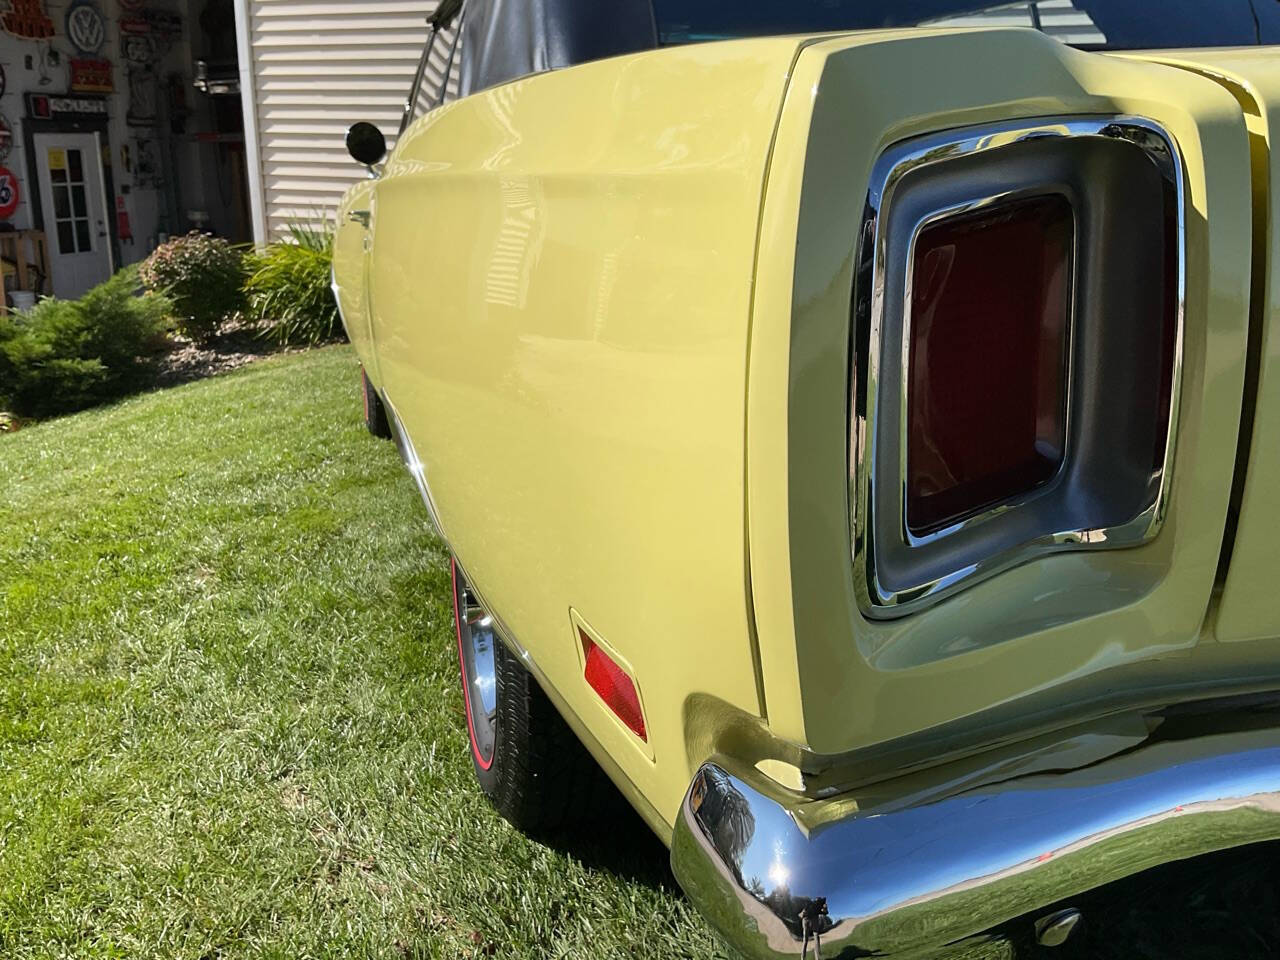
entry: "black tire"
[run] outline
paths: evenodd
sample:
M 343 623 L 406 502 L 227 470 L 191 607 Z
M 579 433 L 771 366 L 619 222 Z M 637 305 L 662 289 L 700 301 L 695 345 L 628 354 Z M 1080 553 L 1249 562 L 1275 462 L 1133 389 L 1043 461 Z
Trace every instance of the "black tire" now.
M 465 645 L 471 637 L 464 610 L 483 610 L 468 589 L 462 570 L 453 562 L 454 607 L 464 704 L 473 768 L 479 784 L 498 812 L 518 829 L 535 836 L 557 836 L 578 825 L 612 815 L 624 808 L 624 801 L 530 673 L 500 640 L 493 643 L 493 671 L 496 681 L 496 709 L 491 719 L 492 743 L 478 741 Z M 491 718 L 481 718 L 481 731 Z
M 361 372 L 361 385 L 364 422 L 370 434 L 381 439 L 392 439 L 392 431 L 384 404 L 362 367 Z

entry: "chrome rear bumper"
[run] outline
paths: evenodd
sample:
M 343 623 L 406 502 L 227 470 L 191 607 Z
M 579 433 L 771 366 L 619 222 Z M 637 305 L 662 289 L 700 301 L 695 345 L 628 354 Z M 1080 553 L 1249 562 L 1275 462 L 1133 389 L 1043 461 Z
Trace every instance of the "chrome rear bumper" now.
M 785 793 L 757 774 L 728 773 L 729 763 L 706 763 L 695 777 L 678 816 L 672 846 L 672 869 L 691 900 L 735 948 L 749 958 L 899 956 L 925 955 L 1067 897 L 1166 862 L 1234 846 L 1280 838 L 1280 728 L 1258 729 L 1255 716 L 1233 730 L 1151 742 L 1081 769 L 1016 777 L 913 804 L 909 799 L 861 811 L 850 797 L 808 801 Z

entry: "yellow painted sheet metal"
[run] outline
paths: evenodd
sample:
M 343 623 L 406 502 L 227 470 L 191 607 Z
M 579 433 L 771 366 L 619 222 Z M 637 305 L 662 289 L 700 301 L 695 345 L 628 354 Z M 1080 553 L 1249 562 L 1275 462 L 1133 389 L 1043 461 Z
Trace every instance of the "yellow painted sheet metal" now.
M 980 737 L 996 707 L 1034 719 L 1054 710 L 1087 710 L 1109 698 L 1141 695 L 1196 679 L 1249 675 L 1249 665 L 1219 663 L 1202 638 L 1227 510 L 1244 373 L 1250 250 L 1249 147 L 1240 107 L 1222 86 L 1181 69 L 1074 51 L 1032 31 L 904 31 L 833 38 L 807 47 L 798 59 L 778 130 L 763 214 L 750 363 L 748 485 L 752 580 L 770 725 L 777 734 L 824 754 L 840 753 L 944 726 Z M 1144 116 L 1160 122 L 1178 142 L 1186 168 L 1188 270 L 1183 395 L 1168 521 L 1153 543 L 1134 549 L 1057 555 L 1014 568 L 918 614 L 887 622 L 864 619 L 855 601 L 848 529 L 847 414 L 852 270 L 872 162 L 888 145 L 919 134 L 976 123 L 1082 114 Z
M 1227 512 L 1244 375 L 1250 252 L 1249 142 L 1239 103 L 1222 85 L 1184 69 L 1074 51 L 1031 31 L 913 31 L 713 44 L 624 57 L 518 81 L 433 111 L 403 136 L 381 182 L 357 188 L 346 203 L 375 211 L 367 268 L 361 233 L 343 224 L 335 256 L 340 278 L 368 269 L 372 334 L 351 334 L 409 429 L 462 564 L 574 713 L 663 817 L 672 818 L 694 767 L 715 744 L 687 734 L 722 705 L 767 718 L 774 735 L 831 755 L 945 726 L 973 733 L 1000 709 L 1028 717 L 1212 681 L 1268 680 L 1246 644 L 1218 644 L 1203 632 Z M 888 623 L 863 619 L 854 598 L 848 534 L 846 414 L 852 267 L 872 160 L 889 144 L 920 134 L 989 120 L 1130 113 L 1158 120 L 1176 139 L 1186 165 L 1188 297 L 1180 435 L 1169 518 L 1155 542 L 1134 550 L 1053 556 L 1006 572 L 922 613 Z M 652 757 L 621 729 L 582 680 L 571 607 L 630 665 L 644 693 Z M 365 309 L 344 283 L 344 313 Z
M 1255 358 L 1249 386 L 1252 391 L 1253 418 L 1242 438 L 1245 444 L 1236 463 L 1243 472 L 1234 539 L 1228 541 L 1229 563 L 1215 625 L 1216 638 L 1223 641 L 1280 639 L 1280 432 L 1280 249 L 1277 230 L 1280 225 L 1280 143 L 1280 59 L 1274 48 L 1258 50 L 1187 51 L 1159 56 L 1219 80 L 1241 103 L 1253 142 L 1255 234 L 1253 308 Z
M 346 194 L 338 210 L 333 255 L 333 271 L 337 287 L 335 292 L 347 334 L 376 386 L 380 384 L 373 344 L 367 298 L 368 287 L 366 274 L 371 233 L 365 222 L 366 215 L 371 219 L 374 188 L 374 180 L 363 180 L 354 185 Z
M 377 188 L 371 283 L 380 383 L 398 409 L 424 462 L 428 482 L 464 569 L 570 706 L 663 816 L 672 820 L 692 774 L 683 734 L 686 699 L 704 692 L 754 715 L 761 712 L 747 596 L 744 473 L 746 358 L 757 225 L 769 148 L 797 41 L 770 40 L 699 46 L 610 60 L 513 82 L 433 111 L 403 136 Z M 628 663 L 644 693 L 652 760 L 583 681 L 571 607 Z

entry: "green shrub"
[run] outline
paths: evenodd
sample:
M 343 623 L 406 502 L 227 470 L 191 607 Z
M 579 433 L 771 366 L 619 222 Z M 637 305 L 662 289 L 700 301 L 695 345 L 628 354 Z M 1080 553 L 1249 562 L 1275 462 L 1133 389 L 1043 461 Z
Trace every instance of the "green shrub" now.
M 165 294 L 172 299 L 178 328 L 183 334 L 197 340 L 207 339 L 215 333 L 220 323 L 244 309 L 245 259 L 241 251 L 223 239 L 193 231 L 185 236 L 173 238 L 156 249 L 142 265 L 140 275 L 143 284 L 148 291 Z
M 340 336 L 341 327 L 337 306 L 331 287 L 331 270 L 333 246 L 333 231 L 305 225 L 292 225 L 289 238 L 272 244 L 252 258 L 252 272 L 246 285 L 250 315 L 263 324 L 267 335 L 279 343 L 297 343 L 314 344 Z
M 161 348 L 172 305 L 168 298 L 157 294 L 138 295 L 137 268 L 126 268 L 76 301 L 45 298 L 31 310 L 0 321 L 0 405 L 21 416 L 43 417 L 81 409 L 139 388 L 146 382 L 149 369 L 145 356 Z

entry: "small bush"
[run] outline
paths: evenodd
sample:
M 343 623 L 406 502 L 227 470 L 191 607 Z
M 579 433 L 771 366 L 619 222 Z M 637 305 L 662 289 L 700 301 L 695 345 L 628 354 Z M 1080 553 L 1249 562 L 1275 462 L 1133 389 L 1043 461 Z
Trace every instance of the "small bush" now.
M 185 236 L 173 238 L 156 249 L 142 265 L 140 275 L 143 284 L 148 291 L 165 294 L 172 299 L 179 331 L 195 340 L 205 340 L 214 334 L 221 323 L 244 308 L 245 259 L 241 251 L 223 239 L 193 231 Z
M 30 311 L 0 319 L 0 405 L 20 416 L 41 417 L 74 411 L 128 393 L 144 384 L 148 371 L 146 356 L 161 347 L 172 305 L 168 298 L 155 294 L 138 295 L 137 268 L 126 268 L 76 301 L 45 298 Z
M 302 225 L 290 226 L 289 239 L 273 243 L 252 259 L 253 270 L 246 284 L 250 315 L 262 323 L 268 336 L 280 344 L 293 343 L 314 344 L 340 336 L 341 328 L 337 305 L 330 285 L 333 247 L 333 234 L 331 230 Z

